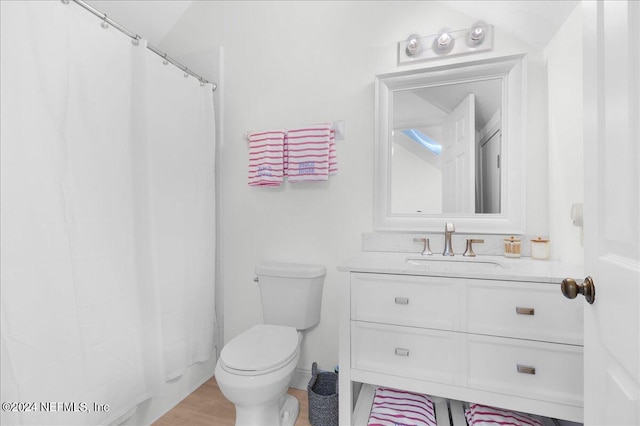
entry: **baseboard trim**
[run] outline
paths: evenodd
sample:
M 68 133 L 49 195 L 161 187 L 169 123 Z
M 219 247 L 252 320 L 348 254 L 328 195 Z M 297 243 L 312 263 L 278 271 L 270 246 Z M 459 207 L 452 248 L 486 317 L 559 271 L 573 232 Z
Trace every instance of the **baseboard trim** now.
M 294 373 L 294 375 L 291 381 L 290 387 L 306 391 L 307 390 L 307 386 L 312 376 L 311 370 L 303 368 L 297 367 Z

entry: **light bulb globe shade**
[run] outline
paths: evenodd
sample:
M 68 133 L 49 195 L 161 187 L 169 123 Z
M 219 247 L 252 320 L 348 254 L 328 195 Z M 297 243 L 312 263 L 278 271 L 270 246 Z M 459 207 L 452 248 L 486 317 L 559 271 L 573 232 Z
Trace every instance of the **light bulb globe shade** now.
M 419 40 L 419 36 L 415 34 L 412 34 L 407 38 L 405 52 L 407 56 L 413 56 L 417 54 L 422 50 L 422 46 Z
M 472 29 L 468 35 L 467 40 L 469 45 L 475 46 L 479 45 L 483 42 L 485 37 L 485 33 L 483 28 L 479 26 L 477 26 Z
M 448 48 L 452 41 L 453 40 L 451 36 L 448 32 L 443 32 L 438 36 L 437 40 L 437 44 L 439 49 L 444 50 Z

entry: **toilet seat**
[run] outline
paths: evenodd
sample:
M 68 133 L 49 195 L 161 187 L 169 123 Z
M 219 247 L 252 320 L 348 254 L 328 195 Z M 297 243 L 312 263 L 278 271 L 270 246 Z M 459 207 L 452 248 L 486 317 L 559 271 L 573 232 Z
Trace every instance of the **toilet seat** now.
M 259 324 L 234 338 L 223 347 L 220 357 L 220 363 L 223 368 L 232 374 L 245 375 L 260 375 L 274 371 L 289 363 L 298 353 L 298 331 L 293 327 Z

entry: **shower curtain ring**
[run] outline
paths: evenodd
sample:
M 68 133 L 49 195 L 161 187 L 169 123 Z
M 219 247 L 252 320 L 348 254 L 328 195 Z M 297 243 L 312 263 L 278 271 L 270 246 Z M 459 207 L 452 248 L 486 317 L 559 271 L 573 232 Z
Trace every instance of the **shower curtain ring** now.
M 109 23 L 107 21 L 107 15 L 105 14 L 102 22 L 101 23 L 101 27 L 104 29 L 108 29 L 109 27 Z

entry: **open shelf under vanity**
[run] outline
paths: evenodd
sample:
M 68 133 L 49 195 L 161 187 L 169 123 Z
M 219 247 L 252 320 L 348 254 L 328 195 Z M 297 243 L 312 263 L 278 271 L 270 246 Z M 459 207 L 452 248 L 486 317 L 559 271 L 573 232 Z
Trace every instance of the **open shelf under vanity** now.
M 465 417 L 465 410 L 470 406 L 467 402 L 431 396 L 433 402 L 436 414 L 436 418 L 438 426 L 467 426 L 467 421 Z M 353 412 L 353 426 L 367 426 L 369 417 L 375 394 L 376 386 L 368 384 L 363 384 L 360 390 Z M 543 416 L 534 416 L 537 420 L 541 421 L 544 426 L 562 426 L 575 423 L 563 421 Z

